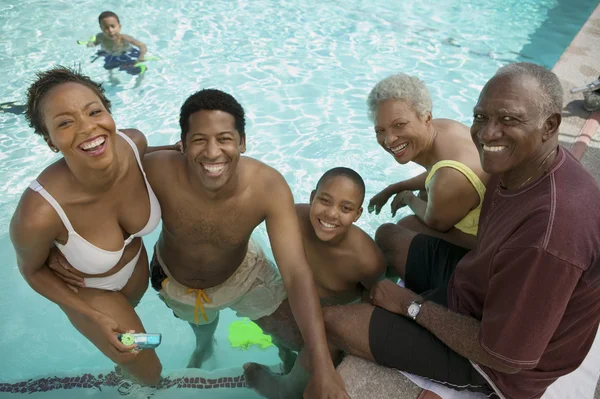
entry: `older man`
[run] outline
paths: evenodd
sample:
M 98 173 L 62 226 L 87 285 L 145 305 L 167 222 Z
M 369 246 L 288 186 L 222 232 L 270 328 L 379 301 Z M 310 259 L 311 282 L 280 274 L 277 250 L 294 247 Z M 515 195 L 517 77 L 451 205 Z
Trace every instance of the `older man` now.
M 400 369 L 460 388 L 478 391 L 504 398 L 539 398 L 553 381 L 577 368 L 589 351 L 598 328 L 600 313 L 600 188 L 591 175 L 566 151 L 558 145 L 558 131 L 561 120 L 562 90 L 557 77 L 551 72 L 534 64 L 521 63 L 504 66 L 485 86 L 475 107 L 471 134 L 480 154 L 483 169 L 494 176 L 488 184 L 482 211 L 477 247 L 469 252 L 437 238 L 408 232 L 397 225 L 385 224 L 377 231 L 376 240 L 405 280 L 407 289 L 388 281 L 379 282 L 371 291 L 373 306 L 364 304 L 324 309 L 326 329 L 336 347 L 386 366 Z

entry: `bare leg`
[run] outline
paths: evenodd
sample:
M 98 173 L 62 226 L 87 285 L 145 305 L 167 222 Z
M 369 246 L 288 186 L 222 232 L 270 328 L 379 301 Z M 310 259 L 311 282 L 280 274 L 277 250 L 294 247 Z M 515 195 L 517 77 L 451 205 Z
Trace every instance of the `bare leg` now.
M 302 348 L 304 344 L 302 336 L 298 328 L 289 304 L 289 302 L 286 298 L 272 315 L 263 317 L 253 321 L 258 325 L 267 333 L 274 336 L 283 345 L 293 350 L 298 351 Z
M 120 83 L 120 82 L 114 75 L 114 73 L 112 69 L 110 70 L 109 71 L 109 82 L 114 85 L 116 85 Z
M 189 323 L 196 337 L 196 347 L 189 360 L 187 368 L 201 368 L 203 362 L 209 358 L 214 353 L 214 334 L 218 324 L 219 318 L 218 314 L 214 321 L 208 324 L 197 325 L 193 323 Z
M 248 363 L 244 365 L 244 374 L 247 386 L 253 389 L 262 396 L 269 399 L 288 399 L 301 398 L 310 378 L 308 350 L 303 349 L 297 359 L 290 373 L 286 375 L 282 375 L 274 373 L 267 367 L 263 365 L 255 363 Z
M 95 323 L 76 312 L 63 308 L 69 319 L 76 329 L 89 340 L 106 356 L 114 362 L 126 373 L 136 378 L 140 383 L 150 385 L 157 385 L 160 379 L 162 367 L 154 350 L 142 350 L 133 359 L 118 352 L 114 348 L 105 338 Z M 113 318 L 119 325 L 128 330 L 133 330 L 137 332 L 145 332 L 144 328 L 128 299 L 121 293 L 85 288 L 78 288 L 80 297 L 97 310 Z
M 265 333 L 269 334 L 273 337 L 273 342 L 277 347 L 279 352 L 279 356 L 282 362 L 282 368 L 285 374 L 290 372 L 296 360 L 297 354 L 293 351 L 299 351 L 303 345 L 303 340 L 292 313 L 288 300 L 286 298 L 275 312 L 268 316 L 255 320 L 255 323 L 261 327 Z
M 369 335 L 369 329 L 371 317 L 375 307 L 367 303 L 360 303 L 342 306 L 334 306 L 323 308 L 323 315 L 328 338 L 334 361 L 339 358 L 339 351 L 363 358 L 372 362 L 376 362 L 370 350 Z
M 352 304 L 354 305 L 334 306 L 323 308 L 324 315 L 331 353 L 334 364 L 338 365 L 341 358 L 342 350 L 374 362 L 369 346 L 369 323 L 374 306 L 367 304 Z M 303 348 L 291 372 L 287 375 L 277 375 L 265 366 L 254 363 L 244 364 L 244 373 L 247 385 L 268 399 L 302 398 L 310 377 L 310 367 L 308 351 Z
M 136 80 L 135 84 L 133 88 L 137 88 L 141 86 L 143 80 L 145 75 L 145 73 L 141 73 L 136 76 Z
M 384 254 L 389 271 L 394 272 L 389 274 L 396 274 L 403 279 L 405 278 L 405 270 L 408 252 L 412 240 L 417 233 L 396 224 L 387 223 L 380 226 L 377 230 L 375 236 L 375 241 Z
M 274 345 L 278 348 L 278 354 L 281 361 L 282 362 L 281 367 L 282 373 L 286 374 L 290 373 L 295 363 L 298 356 L 294 351 L 290 349 L 286 346 L 276 337 L 272 337 L 272 341 Z
M 143 247 L 140 257 L 132 275 L 125 286 L 120 292 L 116 292 L 87 288 L 79 288 L 78 295 L 96 310 L 113 318 L 121 327 L 138 332 L 146 332 L 134 309 L 144 294 L 148 286 L 149 277 L 148 262 L 146 252 Z M 64 308 L 62 308 L 75 328 L 89 340 L 105 355 L 117 364 L 117 368 L 129 377 L 133 377 L 142 384 L 155 385 L 159 382 L 162 366 L 154 350 L 141 350 L 139 354 L 132 359 L 130 355 L 117 352 L 114 348 L 104 337 L 94 323 L 80 314 Z
M 447 232 L 440 232 L 432 229 L 425 225 L 417 218 L 413 215 L 401 219 L 397 223 L 397 225 L 408 229 L 416 233 L 421 233 L 440 238 L 453 244 L 464 248 L 471 249 L 475 248 L 477 241 L 477 237 L 463 232 L 455 228 L 453 228 Z

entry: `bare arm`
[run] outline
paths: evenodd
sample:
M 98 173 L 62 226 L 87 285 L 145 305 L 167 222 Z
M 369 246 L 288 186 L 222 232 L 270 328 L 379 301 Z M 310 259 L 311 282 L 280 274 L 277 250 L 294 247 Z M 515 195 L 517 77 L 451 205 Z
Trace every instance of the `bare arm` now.
M 43 199 L 34 197 L 37 193 L 27 190 L 23 196 L 11 221 L 10 228 L 10 237 L 16 252 L 19 270 L 29 285 L 37 292 L 51 301 L 61 306 L 75 311 L 94 321 L 100 314 L 77 295 L 45 265 L 53 241 L 58 234 L 60 226 L 60 220 L 56 220 L 59 216 L 51 214 L 52 210 L 49 204 L 43 204 Z
M 268 188 L 265 192 L 264 200 L 267 206 L 266 226 L 276 262 L 280 270 L 288 296 L 291 308 L 310 355 L 313 374 L 318 374 L 335 370 L 328 350 L 322 313 L 318 295 L 311 270 L 306 259 L 298 220 L 291 191 L 282 176 L 273 170 L 273 176 L 268 177 Z
M 179 147 L 175 144 L 176 145 L 154 146 L 148 146 L 147 138 L 142 132 L 136 129 L 122 129 L 120 130 L 132 139 L 137 146 L 140 154 L 143 159 L 143 155 L 158 151 L 165 150 L 175 150 L 179 151 Z
M 123 39 L 132 44 L 140 49 L 140 54 L 138 58 L 138 61 L 144 61 L 144 57 L 147 51 L 147 47 L 146 46 L 143 42 L 139 41 L 128 35 L 122 35 Z
M 403 191 L 409 193 L 415 190 L 425 190 L 425 181 L 429 172 L 425 172 L 410 179 L 406 180 L 390 185 L 370 199 L 367 211 L 379 214 L 382 208 L 393 195 L 397 194 L 402 195 Z M 392 213 L 395 214 L 394 208 L 394 204 L 392 204 Z
M 100 44 L 101 44 L 100 39 L 102 37 L 102 33 L 98 33 L 97 35 L 93 36 L 93 40 L 89 40 L 86 45 L 88 47 L 94 47 Z
M 482 347 L 479 340 L 480 330 L 480 322 L 476 319 L 453 312 L 446 308 L 431 302 L 426 302 L 421 306 L 421 310 L 415 321 L 428 330 L 455 352 L 472 361 L 503 373 L 511 374 L 518 373 L 520 369 L 510 367 L 499 362 L 488 354 Z M 380 306 L 391 312 L 408 317 L 407 310 L 412 301 L 419 299 L 419 295 L 388 280 L 383 280 L 372 290 L 373 304 Z
M 436 304 L 432 302 L 427 302 L 422 305 L 421 311 L 417 319 L 418 323 L 430 331 L 449 347 L 459 354 L 475 363 L 484 365 L 498 371 L 509 374 L 518 373 L 520 369 L 509 367 L 499 362 L 489 355 L 482 347 L 479 341 L 480 331 L 480 322 L 476 319 L 453 312 L 448 309 Z
M 425 190 L 425 183 L 428 173 L 426 170 L 425 172 L 410 179 L 399 182 L 388 186 L 386 189 L 391 195 L 398 193 L 402 191 L 408 191 Z
M 151 146 L 147 147 L 146 154 L 152 153 L 153 152 L 165 150 L 169 150 L 180 151 L 179 147 L 176 146 L 178 145 L 166 145 L 162 146 Z
M 435 230 L 444 232 L 449 230 L 457 223 L 465 217 L 470 211 L 478 206 L 480 199 L 476 190 L 461 172 L 451 168 L 441 168 L 435 173 L 430 182 L 428 193 L 428 201 L 426 202 L 414 195 L 407 194 L 406 203 L 413 211 L 416 217 L 427 226 Z

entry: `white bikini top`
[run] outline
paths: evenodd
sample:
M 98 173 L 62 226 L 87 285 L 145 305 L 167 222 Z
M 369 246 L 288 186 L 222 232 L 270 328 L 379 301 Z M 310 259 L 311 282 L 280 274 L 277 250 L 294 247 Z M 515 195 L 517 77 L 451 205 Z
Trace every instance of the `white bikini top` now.
M 68 232 L 68 238 L 65 246 L 55 241 L 55 244 L 65 257 L 70 264 L 78 270 L 87 274 L 101 274 L 106 272 L 113 268 L 120 260 L 123 254 L 125 248 L 134 238 L 143 236 L 152 232 L 159 224 L 161 217 L 161 210 L 158 200 L 149 184 L 145 173 L 143 169 L 137 147 L 133 141 L 127 136 L 121 132 L 117 132 L 132 148 L 137 162 L 142 173 L 146 186 L 150 203 L 150 215 L 146 226 L 138 232 L 130 235 L 124 242 L 123 247 L 117 251 L 110 251 L 99 248 L 83 238 L 74 230 L 67 216 L 62 208 L 58 203 L 43 187 L 37 180 L 34 180 L 29 187 L 44 197 L 56 211 L 62 221 Z

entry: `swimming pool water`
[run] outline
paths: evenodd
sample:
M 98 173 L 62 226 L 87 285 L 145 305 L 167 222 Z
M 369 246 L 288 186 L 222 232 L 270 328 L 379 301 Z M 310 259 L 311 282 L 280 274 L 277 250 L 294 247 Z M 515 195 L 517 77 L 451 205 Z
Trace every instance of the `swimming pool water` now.
M 374 83 L 397 70 L 420 76 L 427 83 L 434 101 L 434 117 L 452 118 L 468 124 L 480 88 L 499 66 L 511 61 L 530 60 L 551 68 L 597 3 L 592 0 L 507 0 L 488 3 L 476 0 L 414 1 L 353 0 L 345 1 L 242 1 L 140 0 L 92 2 L 26 0 L 0 3 L 0 102 L 25 100 L 25 90 L 37 71 L 58 64 L 80 67 L 97 81 L 108 80 L 101 61 L 90 63 L 94 51 L 75 43 L 98 32 L 97 15 L 108 9 L 119 14 L 123 32 L 143 41 L 160 60 L 147 63 L 148 69 L 139 88 L 134 88 L 134 79 L 122 73 L 120 85 L 105 84 L 119 128 L 136 127 L 144 132 L 152 146 L 178 141 L 178 112 L 183 100 L 195 90 L 211 87 L 228 91 L 240 101 L 247 111 L 248 154 L 278 169 L 286 178 L 298 202 L 306 202 L 319 176 L 333 166 L 351 166 L 366 179 L 368 199 L 388 184 L 419 173 L 417 165 L 398 166 L 377 144 L 366 114 L 365 99 Z M 0 255 L 4 262 L 0 290 L 0 382 L 18 381 L 45 375 L 74 374 L 112 367 L 110 362 L 72 328 L 59 308 L 32 291 L 20 276 L 8 235 L 8 224 L 22 192 L 38 173 L 57 158 L 31 130 L 22 115 L 0 113 Z M 183 368 L 195 343 L 188 325 L 174 318 L 150 287 L 137 310 L 148 331 L 163 333 L 163 343 L 157 350 L 166 371 Z M 229 348 L 225 331 L 235 316 L 226 311 L 217 330 L 217 352 L 206 367 L 210 369 L 236 368 L 249 359 L 277 364 L 276 350 L 242 352 Z M 392 219 L 387 209 L 378 216 L 365 212 L 357 224 L 372 235 L 378 225 Z M 158 235 L 158 229 L 144 241 L 151 249 Z M 263 227 L 255 233 L 268 246 Z

